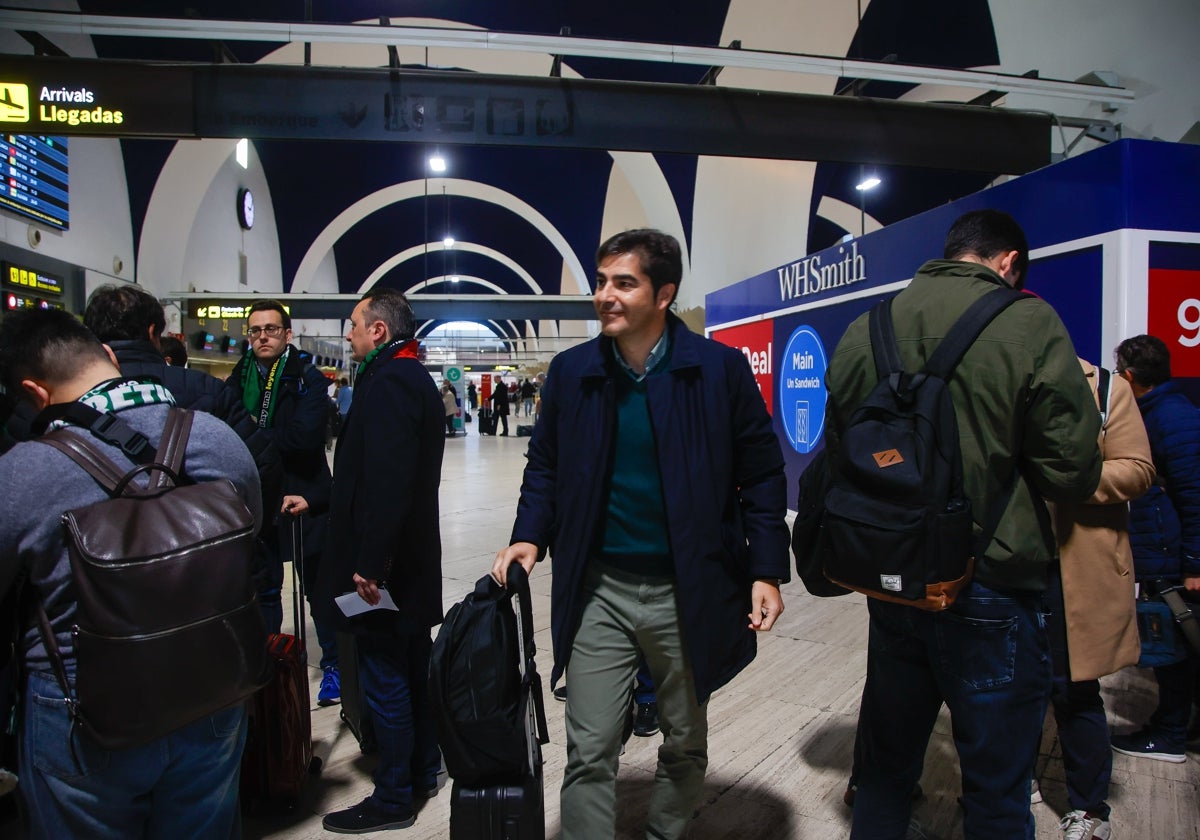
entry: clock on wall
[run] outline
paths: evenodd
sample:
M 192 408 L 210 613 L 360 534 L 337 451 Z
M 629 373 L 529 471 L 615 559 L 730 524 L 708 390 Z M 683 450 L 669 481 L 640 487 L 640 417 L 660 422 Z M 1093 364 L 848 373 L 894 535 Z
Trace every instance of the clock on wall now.
M 239 189 L 237 197 L 237 210 L 238 222 L 242 228 L 248 230 L 252 228 L 254 223 L 254 201 L 252 193 L 249 189 Z

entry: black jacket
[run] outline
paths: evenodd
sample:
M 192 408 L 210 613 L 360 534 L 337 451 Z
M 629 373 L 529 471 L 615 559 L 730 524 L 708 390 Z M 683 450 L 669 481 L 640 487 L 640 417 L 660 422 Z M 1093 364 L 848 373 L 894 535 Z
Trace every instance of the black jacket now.
M 246 445 L 257 466 L 265 500 L 278 494 L 282 478 L 282 466 L 279 450 L 265 430 L 260 430 L 254 420 L 245 410 L 237 396 L 226 389 L 222 381 L 201 371 L 168 365 L 153 344 L 144 340 L 107 341 L 116 356 L 122 375 L 154 379 L 169 390 L 180 407 L 207 412 L 229 425 Z
M 366 620 L 355 619 L 354 625 L 398 627 L 406 632 L 423 632 L 442 621 L 442 584 L 438 494 L 445 441 L 444 407 L 437 387 L 419 360 L 402 356 L 376 359 L 357 380 L 350 409 L 337 442 L 331 498 L 328 546 L 317 573 L 312 612 L 338 626 L 347 622 L 333 602 L 333 597 L 354 590 L 353 574 L 386 583 L 400 611 L 398 616 L 369 613 Z
M 311 362 L 311 356 L 292 346 L 280 377 L 272 426 L 262 430 L 273 442 L 281 457 L 283 473 L 282 485 L 276 496 L 264 496 L 264 518 L 269 520 L 279 514 L 281 495 L 293 494 L 305 497 L 311 507 L 304 528 L 305 556 L 319 556 L 324 546 L 324 514 L 328 510 L 331 479 L 325 448 L 326 430 L 329 415 L 328 380 Z M 252 355 L 245 355 L 225 382 L 225 390 L 244 410 L 242 376 L 245 365 L 254 363 Z

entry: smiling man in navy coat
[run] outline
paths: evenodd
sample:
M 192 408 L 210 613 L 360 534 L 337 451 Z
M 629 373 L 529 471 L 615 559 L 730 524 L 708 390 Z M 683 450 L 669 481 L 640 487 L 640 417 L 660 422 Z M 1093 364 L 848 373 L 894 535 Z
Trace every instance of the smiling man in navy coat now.
M 707 762 L 707 699 L 754 658 L 756 631 L 769 631 L 784 608 L 778 587 L 789 575 L 784 464 L 777 437 L 746 360 L 740 352 L 694 334 L 670 312 L 682 275 L 679 245 L 673 237 L 654 230 L 634 230 L 611 237 L 599 249 L 594 301 L 603 335 L 555 357 L 542 392 L 542 419 L 534 428 L 511 544 L 498 553 L 492 573 L 502 583 L 512 561 L 530 570 L 549 549 L 553 555 L 552 622 L 555 683 L 569 664 L 572 682 L 566 709 L 567 761 L 561 795 L 563 840 L 596 840 L 615 836 L 615 781 L 622 730 L 640 654 L 645 657 L 656 685 L 663 737 L 647 826 L 647 838 L 681 837 L 701 797 Z

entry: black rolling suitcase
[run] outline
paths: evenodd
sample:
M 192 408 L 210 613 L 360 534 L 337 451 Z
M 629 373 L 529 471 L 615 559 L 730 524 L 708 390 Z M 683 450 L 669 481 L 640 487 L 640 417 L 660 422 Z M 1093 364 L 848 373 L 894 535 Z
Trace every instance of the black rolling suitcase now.
M 482 407 L 479 411 L 479 419 L 478 430 L 480 435 L 495 435 L 497 422 L 493 410 L 489 407 Z
M 545 840 L 545 816 L 541 744 L 548 742 L 541 683 L 536 670 L 532 612 L 528 578 L 521 565 L 514 563 L 508 572 L 508 585 L 518 616 L 515 629 L 518 646 L 519 695 L 518 713 L 523 725 L 523 736 L 513 742 L 512 747 L 520 753 L 502 758 L 514 770 L 483 780 L 472 780 L 472 785 L 455 778 L 452 790 L 449 840 Z M 452 769 L 450 759 L 446 758 L 448 769 Z
M 358 741 L 361 750 L 365 755 L 377 752 L 378 748 L 370 713 L 366 706 L 359 674 L 356 637 L 351 633 L 339 631 L 336 635 L 338 651 L 341 695 L 340 717 Z

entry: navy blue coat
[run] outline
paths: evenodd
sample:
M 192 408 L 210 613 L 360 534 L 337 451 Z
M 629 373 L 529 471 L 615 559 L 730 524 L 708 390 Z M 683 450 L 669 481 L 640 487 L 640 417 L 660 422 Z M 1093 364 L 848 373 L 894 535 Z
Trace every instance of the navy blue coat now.
M 782 452 L 748 363 L 739 351 L 690 332 L 674 315 L 668 315 L 671 349 L 667 371 L 647 378 L 647 398 L 661 476 L 686 649 L 691 659 L 700 703 L 744 668 L 756 655 L 755 633 L 748 628 L 752 582 L 758 577 L 789 579 L 789 536 L 786 524 L 786 487 Z M 566 668 L 583 606 L 581 593 L 586 563 L 599 549 L 611 470 L 616 413 L 614 376 L 621 375 L 613 358 L 611 339 L 600 337 L 561 353 L 552 361 L 542 393 L 542 414 L 532 436 L 511 542 L 527 541 L 550 553 L 553 564 L 551 618 L 554 653 L 553 685 Z
M 1135 573 L 1138 579 L 1171 578 L 1200 575 L 1200 413 L 1175 383 L 1169 381 L 1142 395 L 1137 401 L 1144 420 L 1158 477 L 1148 493 L 1131 502 L 1130 539 L 1134 557 Z
M 318 569 L 314 613 L 340 627 L 347 621 L 333 603 L 334 596 L 354 590 L 353 574 L 386 583 L 401 612 L 395 617 L 376 610 L 350 626 L 400 630 L 404 632 L 426 631 L 442 621 L 442 578 L 438 496 L 445 439 L 444 409 L 439 390 L 428 372 L 417 358 L 378 358 L 357 378 L 351 405 L 336 445 L 326 552 Z

